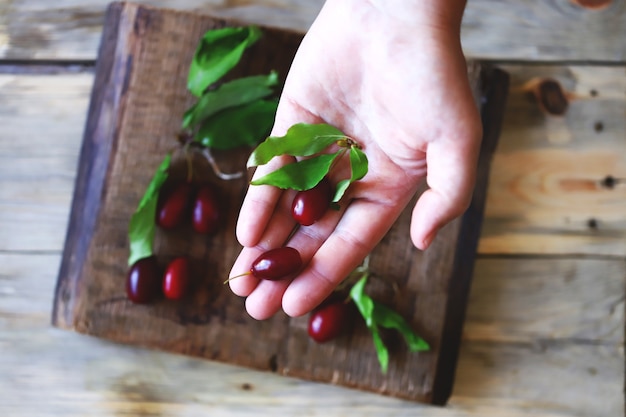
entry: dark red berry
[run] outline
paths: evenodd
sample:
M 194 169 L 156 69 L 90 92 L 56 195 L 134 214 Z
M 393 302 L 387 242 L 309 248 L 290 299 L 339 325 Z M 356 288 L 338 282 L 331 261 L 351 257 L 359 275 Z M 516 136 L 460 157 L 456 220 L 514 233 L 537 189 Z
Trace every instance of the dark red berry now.
M 302 225 L 306 226 L 311 225 L 323 217 L 329 206 L 332 198 L 332 189 L 330 181 L 325 177 L 314 187 L 308 190 L 298 192 L 295 197 L 292 204 L 292 215 L 295 220 Z
M 137 261 L 130 269 L 127 276 L 126 288 L 127 296 L 133 303 L 143 304 L 151 302 L 158 297 L 161 287 L 161 276 L 155 256 L 151 256 Z
M 173 300 L 177 300 L 183 298 L 186 294 L 189 284 L 189 265 L 187 257 L 178 257 L 169 263 L 164 276 L 163 283 L 163 292 L 166 297 Z
M 280 247 L 266 252 L 261 255 L 254 261 L 250 270 L 251 274 L 257 278 L 268 280 L 281 280 L 299 271 L 302 266 L 302 260 L 300 254 L 296 249 L 289 247 Z
M 220 218 L 220 212 L 216 193 L 212 185 L 208 184 L 200 186 L 194 199 L 192 221 L 193 227 L 196 232 L 204 234 L 209 234 L 213 233 L 217 230 Z
M 312 312 L 309 317 L 308 328 L 308 334 L 314 340 L 319 343 L 323 343 L 333 339 L 343 334 L 351 327 L 353 315 L 352 309 L 350 305 L 342 301 L 338 301 L 323 305 Z
M 170 189 L 160 200 L 157 209 L 156 223 L 162 228 L 169 229 L 176 227 L 182 223 L 186 216 L 187 216 L 193 189 L 191 184 L 183 182 Z

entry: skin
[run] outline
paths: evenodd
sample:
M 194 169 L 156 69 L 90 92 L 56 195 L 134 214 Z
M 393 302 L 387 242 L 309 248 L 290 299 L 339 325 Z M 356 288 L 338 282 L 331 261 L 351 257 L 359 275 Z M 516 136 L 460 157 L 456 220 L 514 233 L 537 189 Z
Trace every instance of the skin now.
M 481 135 L 480 119 L 469 85 L 459 38 L 460 24 L 465 2 L 455 0 L 403 1 L 328 0 L 305 37 L 291 67 L 281 98 L 272 135 L 283 135 L 295 122 L 326 123 L 336 126 L 362 146 L 369 159 L 369 171 L 365 178 L 351 186 L 342 200 L 340 212 L 330 211 L 315 225 L 300 228 L 290 237 L 295 225 L 290 213 L 291 202 L 295 193 L 268 186 L 251 186 L 242 205 L 237 227 L 237 236 L 243 248 L 231 271 L 231 277 L 244 273 L 258 255 L 267 250 L 288 244 L 300 251 L 306 266 L 293 280 L 261 281 L 249 275 L 230 281 L 230 287 L 235 294 L 246 298 L 246 309 L 251 316 L 259 320 L 268 318 L 281 309 L 290 316 L 301 316 L 313 309 L 358 265 L 383 237 L 425 180 L 429 189 L 421 195 L 413 210 L 410 234 L 415 247 L 426 250 L 440 228 L 463 213 L 469 204 L 475 180 L 476 164 Z M 290 161 L 286 158 L 276 158 L 267 165 L 258 168 L 254 177 L 259 177 Z M 335 182 L 346 173 L 336 172 Z

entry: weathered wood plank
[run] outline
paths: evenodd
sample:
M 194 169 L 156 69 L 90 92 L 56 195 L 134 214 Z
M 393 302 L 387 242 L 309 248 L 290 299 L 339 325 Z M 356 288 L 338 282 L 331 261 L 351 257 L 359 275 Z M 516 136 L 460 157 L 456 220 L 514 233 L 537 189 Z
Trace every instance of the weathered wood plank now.
M 203 416 L 208 414 L 228 417 L 237 416 L 317 415 L 336 416 L 356 415 L 363 416 L 483 417 L 602 417 L 623 415 L 623 356 L 617 348 L 590 345 L 570 346 L 538 352 L 531 348 L 512 345 L 466 345 L 461 353 L 457 391 L 446 408 L 431 407 L 330 385 L 319 384 L 205 361 L 108 343 L 44 328 L 30 330 L 18 329 L 3 336 L 3 354 L 0 358 L 0 389 L 2 393 L 1 413 L 10 417 L 95 416 Z
M 483 344 L 478 342 L 465 344 L 460 359 L 456 390 L 450 406 L 479 412 L 486 405 L 492 407 L 496 406 L 502 410 L 521 409 L 530 416 L 568 416 L 585 417 L 620 416 L 624 414 L 623 386 L 624 374 L 624 363 L 623 346 L 585 345 L 560 344 L 532 345 Z M 507 416 L 506 411 L 495 414 Z
M 568 66 L 526 66 L 505 66 L 512 77 L 513 89 L 509 95 L 500 142 L 494 158 L 479 249 L 479 253 L 575 254 L 622 255 L 626 254 L 626 181 L 626 119 L 626 70 L 622 67 Z M 79 150 L 93 78 L 90 73 L 37 75 L 0 74 L 0 161 L 0 230 L 0 250 L 61 250 L 63 242 L 63 231 L 56 221 L 67 220 L 67 203 L 71 198 Z M 525 86 L 535 78 L 556 78 L 573 97 L 565 116 L 551 116 L 541 112 Z M 15 232 L 18 223 L 29 224 L 29 232 L 21 234 Z M 605 186 L 607 176 L 616 180 L 612 187 Z M 589 223 L 593 218 L 596 222 L 593 228 Z M 49 230 L 46 234 L 36 233 L 40 230 Z
M 535 259 L 511 257 L 507 258 L 482 258 L 477 261 L 463 335 L 464 342 L 477 342 L 530 344 L 554 341 L 564 343 L 592 343 L 618 345 L 624 342 L 623 326 L 624 318 L 624 296 L 626 284 L 626 264 L 623 260 L 603 259 L 547 258 Z M 0 314 L 13 315 L 32 315 L 39 320 L 48 321 L 53 289 L 61 253 L 47 254 L 0 253 L 0 263 L 3 267 L 0 276 Z M 22 224 L 20 228 L 27 230 L 29 226 Z M 302 319 L 292 319 L 299 323 Z
M 490 161 L 497 143 L 508 79 L 503 72 L 470 65 L 470 84 L 478 86 L 485 126 L 476 191 L 468 212 L 442 230 L 428 252 L 417 252 L 406 233 L 410 219 L 410 208 L 405 211 L 372 254 L 370 265 L 372 273 L 403 289 L 393 293 L 382 283 L 372 283 L 368 292 L 383 303 L 392 304 L 431 343 L 428 353 L 412 353 L 398 350 L 391 360 L 388 374 L 381 374 L 369 333 L 356 329 L 340 341 L 322 346 L 312 342 L 303 326 L 291 326 L 283 313 L 262 322 L 253 321 L 244 311 L 242 301 L 222 285 L 240 248 L 233 233 L 237 212 L 247 185 L 245 179 L 224 183 L 196 165 L 196 180 L 213 182 L 224 208 L 221 229 L 208 239 L 183 228 L 157 235 L 154 247 L 158 262 L 163 265 L 174 256 L 188 256 L 196 289 L 184 303 L 159 302 L 150 307 L 132 306 L 125 295 L 128 222 L 156 167 L 176 141 L 182 117 L 190 99 L 186 90 L 187 68 L 179 63 L 191 61 L 198 40 L 207 29 L 223 27 L 227 22 L 187 13 L 116 3 L 109 9 L 82 148 L 70 221 L 55 300 L 54 325 L 121 342 L 203 357 L 318 381 L 329 382 L 423 402 L 444 404 L 450 392 L 484 204 Z M 292 32 L 265 29 L 263 38 L 246 55 L 237 75 L 252 75 L 275 70 L 284 76 L 302 36 Z M 231 152 L 231 159 L 221 160 L 234 170 L 242 166 L 249 151 Z M 187 168 L 176 161 L 170 176 L 180 178 Z M 384 264 L 390 259 L 406 268 L 402 271 L 389 271 Z M 350 362 L 340 359 L 349 352 Z
M 5 7 L 0 8 L 0 57 L 7 59 L 95 60 L 99 43 L 106 8 L 111 0 L 62 0 L 53 4 L 37 0 L 13 0 L 0 5 Z M 141 0 L 136 3 L 160 7 L 209 13 L 218 17 L 236 17 L 243 21 L 289 29 L 304 30 L 309 27 L 322 4 L 321 0 L 283 0 L 279 1 L 263 0 L 251 3 L 234 0 Z
M 569 254 L 573 253 L 623 256 L 626 252 L 626 147 L 626 67 L 564 66 L 503 66 L 512 76 L 510 91 L 501 138 L 494 160 L 486 209 L 486 215 L 479 247 L 480 253 L 554 253 Z M 532 92 L 537 80 L 552 79 L 560 83 L 563 93 L 564 115 L 554 115 L 542 111 Z
M 54 291 L 56 271 L 58 271 L 61 256 L 61 252 L 54 254 L 28 254 L 4 253 L 0 254 L 0 263 L 3 267 L 0 271 L 0 347 L 7 336 L 7 332 L 11 331 L 13 327 L 28 326 L 33 324 L 40 325 L 49 321 L 49 314 L 52 304 L 52 295 Z M 20 232 L 27 232 L 28 226 L 22 223 Z
M 612 346 L 621 308 L 617 295 L 603 293 L 620 289 L 616 277 L 623 268 L 615 261 L 565 260 L 565 266 L 539 267 L 543 272 L 528 281 L 538 292 L 520 286 L 525 273 L 533 274 L 534 257 L 523 259 L 524 265 L 509 265 L 506 260 L 482 259 L 478 264 L 473 293 L 459 367 L 456 390 L 447 409 L 418 406 L 389 398 L 250 371 L 219 364 L 121 346 L 50 329 L 47 323 L 68 209 L 59 200 L 70 200 L 75 171 L 69 180 L 65 176 L 73 162 L 55 153 L 69 140 L 74 144 L 67 148 L 77 159 L 82 127 L 76 131 L 69 121 L 84 120 L 90 83 L 80 87 L 82 100 L 71 99 L 73 83 L 65 84 L 66 100 L 53 100 L 61 91 L 41 93 L 46 85 L 54 85 L 56 77 L 17 77 L 20 83 L 7 103 L 5 76 L 0 76 L 0 157 L 5 168 L 0 176 L 0 252 L 0 326 L 0 414 L 15 417 L 52 416 L 170 415 L 185 416 L 221 415 L 225 416 L 322 414 L 329 415 L 399 416 L 420 415 L 427 417 L 615 416 L 624 414 L 623 393 L 623 345 Z M 550 222 L 543 222 L 540 239 L 522 231 L 537 221 L 540 204 L 532 202 L 522 209 L 528 216 L 524 227 L 503 233 L 516 222 L 491 223 L 500 240 L 491 246 L 494 253 L 577 253 L 624 254 L 613 238 L 602 237 L 592 245 L 583 226 L 580 233 L 563 233 L 551 229 Z M 528 154 L 545 152 L 541 144 L 547 141 L 543 123 L 533 123 L 541 128 L 528 129 L 523 118 L 516 122 L 522 126 L 519 139 L 506 142 L 528 149 Z M 56 143 L 44 152 L 28 157 L 38 169 L 26 175 L 21 161 L 11 165 L 18 155 L 42 149 L 14 139 L 10 132 L 46 143 L 49 136 Z M 603 75 L 593 78 L 594 86 L 616 86 L 600 90 L 597 98 L 624 97 L 610 70 L 592 66 Z M 590 116 L 621 108 L 620 99 L 581 112 L 577 128 L 596 125 Z M 569 149 L 558 134 L 553 137 L 573 159 L 587 154 L 596 141 L 578 135 L 580 147 Z M 8 47 L 6 29 L 8 0 L 0 0 L 0 54 L 5 54 Z M 25 24 L 19 45 L 29 44 L 41 53 L 41 45 L 27 34 L 36 23 Z M 57 4 L 71 4 L 66 1 L 52 3 L 31 1 L 30 7 L 42 14 L 43 7 L 54 11 Z M 599 182 L 567 182 L 567 189 L 594 188 Z M 572 313 L 571 322 L 560 322 L 557 310 L 549 301 Z M 95 52 L 96 31 L 90 35 L 74 29 Z M 66 182 L 61 193 L 50 179 L 60 174 Z M 13 252 L 50 251 L 50 255 L 21 255 Z M 551 67 L 555 74 L 568 73 L 571 67 Z M 498 163 L 494 172 L 507 173 L 506 163 Z M 27 47 L 12 57 L 30 57 Z M 550 119 L 544 123 L 559 126 L 563 118 Z M 533 19 L 523 23 L 530 28 L 541 20 Z M 603 125 L 605 131 L 620 127 L 612 123 Z M 522 306 L 531 305 L 540 310 L 535 314 Z M 592 276 L 602 284 L 591 288 Z M 615 153 L 623 152 L 623 148 L 608 146 Z M 48 46 L 54 51 L 59 35 Z M 28 100 L 20 100 L 21 94 L 29 91 Z M 45 167 L 49 175 L 32 175 L 44 171 L 39 167 Z M 102 16 L 99 10 L 91 19 L 98 20 Z M 536 7 L 557 7 L 549 2 Z M 496 41 L 511 42 L 510 35 Z M 564 283 L 572 269 L 572 282 Z M 612 200 L 608 198 L 601 203 L 605 208 Z M 519 79 L 530 80 L 530 71 Z M 594 337 L 605 341 L 595 346 Z M 611 301 L 615 301 L 616 309 L 611 313 Z M 545 337 L 558 339 L 546 344 Z M 613 201 L 624 201 L 620 193 Z M 597 33 L 594 27 L 584 33 Z M 77 36 L 73 45 L 82 44 Z M 51 186 L 53 199 L 46 192 Z
M 626 2 L 622 0 L 608 0 L 594 2 L 578 1 L 562 1 L 550 2 L 539 0 L 507 0 L 501 1 L 479 0 L 469 0 L 462 26 L 462 41 L 466 53 L 471 56 L 500 60 L 516 59 L 534 61 L 601 61 L 622 62 L 626 61 L 626 45 L 623 41 L 626 37 Z M 592 4 L 594 3 L 608 5 L 597 9 L 582 7 L 578 4 Z
M 405 416 L 418 414 L 425 417 L 519 417 L 524 416 L 573 417 L 617 416 L 623 414 L 623 339 L 604 338 L 588 331 L 588 320 L 605 322 L 602 327 L 622 325 L 619 315 L 610 313 L 599 299 L 614 297 L 620 278 L 623 286 L 624 263 L 619 260 L 576 260 L 480 259 L 468 316 L 453 395 L 447 408 L 434 408 L 330 385 L 319 384 L 176 355 L 118 345 L 97 339 L 51 329 L 48 323 L 54 283 L 61 255 L 0 254 L 0 344 L 0 370 L 1 414 L 14 417 L 51 416 L 169 415 L 184 416 L 216 415 L 233 416 L 249 415 L 270 416 L 322 412 L 326 415 Z M 556 311 L 545 304 L 565 306 L 564 310 L 579 309 L 559 324 L 566 332 L 555 332 L 554 314 L 532 314 L 533 308 Z M 599 290 L 589 291 L 587 271 L 595 277 L 605 271 L 614 285 L 601 285 Z M 487 321 L 507 332 L 469 334 Z M 523 277 L 506 271 L 523 271 L 534 278 L 527 288 L 515 291 Z M 562 284 L 570 275 L 572 264 L 577 270 L 569 284 Z M 527 319 L 535 324 L 529 332 Z
M 581 7 L 573 1 L 549 2 L 538 0 L 507 0 L 503 1 L 469 0 L 462 28 L 463 45 L 467 56 L 503 60 L 567 60 L 615 62 L 626 62 L 626 9 L 624 0 L 607 1 L 609 7 L 593 10 Z M 4 0 L 0 5 L 0 57 L 10 59 L 95 60 L 105 7 L 110 0 L 64 0 L 51 3 L 46 0 Z M 323 0 L 260 0 L 252 1 L 224 0 L 141 0 L 137 2 L 156 6 L 198 11 L 260 24 L 306 31 L 323 4 Z
M 464 330 L 464 340 L 471 341 L 526 343 L 540 343 L 551 340 L 562 341 L 573 340 L 592 343 L 597 342 L 619 344 L 624 342 L 624 299 L 626 292 L 626 263 L 619 261 L 567 258 L 538 258 L 481 258 L 476 264 Z
M 0 185 L 0 250 L 23 251 L 58 251 L 62 248 L 68 216 L 68 210 L 74 187 L 79 151 L 93 77 L 90 73 L 49 76 L 0 75 Z

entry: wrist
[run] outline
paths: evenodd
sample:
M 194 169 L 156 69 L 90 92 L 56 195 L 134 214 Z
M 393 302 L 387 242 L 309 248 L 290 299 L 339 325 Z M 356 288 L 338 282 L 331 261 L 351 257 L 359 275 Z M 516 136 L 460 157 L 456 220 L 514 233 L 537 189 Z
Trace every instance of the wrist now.
M 351 7 L 357 8 L 367 6 L 377 11 L 383 17 L 397 21 L 400 25 L 407 25 L 410 27 L 429 27 L 438 31 L 444 32 L 457 36 L 460 32 L 461 23 L 466 3 L 466 0 L 347 0 L 327 0 L 327 3 L 340 2 L 345 7 L 347 3 L 351 3 Z

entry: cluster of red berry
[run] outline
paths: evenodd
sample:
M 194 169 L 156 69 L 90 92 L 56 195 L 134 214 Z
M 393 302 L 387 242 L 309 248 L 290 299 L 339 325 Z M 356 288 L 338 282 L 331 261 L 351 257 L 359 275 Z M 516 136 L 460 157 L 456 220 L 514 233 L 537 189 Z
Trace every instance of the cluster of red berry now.
M 230 280 L 246 275 L 251 275 L 259 279 L 276 281 L 286 279 L 294 275 L 302 268 L 303 262 L 300 254 L 297 249 L 286 246 L 269 250 L 263 253 L 253 262 L 249 271 L 241 275 L 230 278 Z M 324 178 L 315 187 L 305 191 L 301 191 L 297 193 L 292 203 L 292 216 L 300 225 L 309 226 L 321 219 L 329 207 L 332 197 L 332 186 L 328 179 Z
M 193 184 L 190 180 L 176 184 L 170 188 L 161 192 L 155 218 L 156 223 L 161 229 L 169 230 L 179 227 L 190 219 L 194 231 L 201 234 L 212 234 L 217 231 L 221 215 L 216 190 L 211 183 Z M 178 300 L 186 296 L 190 283 L 190 272 L 189 259 L 184 256 L 178 257 L 169 262 L 163 274 L 161 272 L 155 255 L 138 260 L 131 267 L 127 276 L 126 290 L 128 298 L 134 303 L 143 304 L 151 302 L 162 294 L 169 299 Z
M 215 187 L 211 183 L 195 184 L 188 181 L 177 184 L 169 191 L 162 193 L 157 211 L 157 216 L 156 221 L 157 225 L 164 229 L 173 229 L 185 222 L 191 212 L 191 221 L 193 228 L 197 233 L 204 234 L 212 234 L 216 232 L 220 218 L 220 211 Z
M 334 339 L 344 333 L 351 327 L 355 314 L 355 309 L 350 301 L 340 300 L 335 297 L 331 297 L 310 314 L 308 324 L 308 334 L 315 342 L 324 343 Z M 290 247 L 280 247 L 261 254 L 253 263 L 249 273 L 259 279 L 278 280 L 287 278 L 298 272 L 302 266 L 302 260 L 298 251 Z M 329 208 L 333 194 L 332 185 L 326 177 L 310 190 L 297 192 L 292 203 L 292 216 L 301 226 L 309 226 L 321 219 Z

